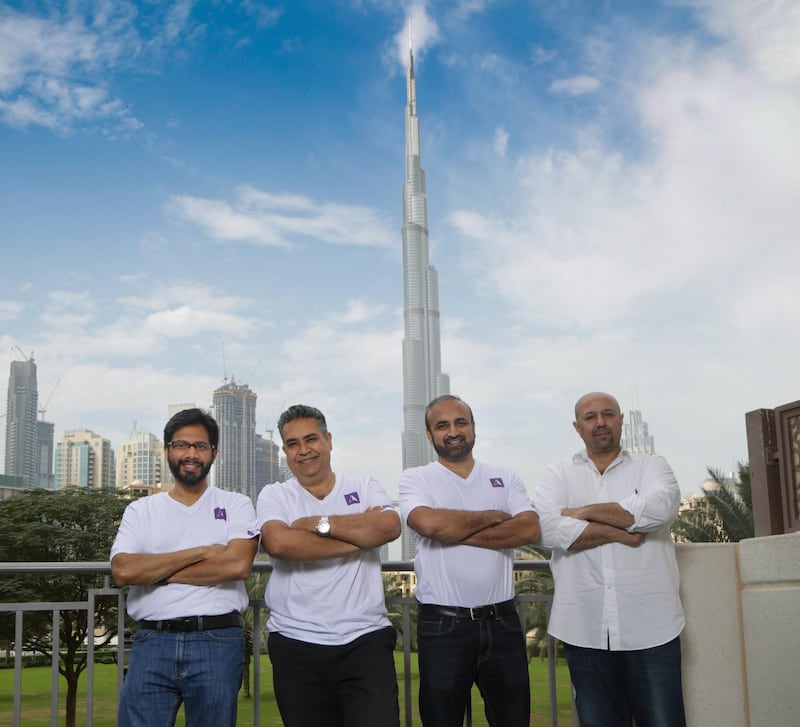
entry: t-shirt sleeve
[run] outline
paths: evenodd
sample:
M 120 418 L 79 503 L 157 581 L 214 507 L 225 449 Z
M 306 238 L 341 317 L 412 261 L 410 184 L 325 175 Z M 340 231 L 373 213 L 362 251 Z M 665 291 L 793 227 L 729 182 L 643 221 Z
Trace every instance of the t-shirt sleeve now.
M 407 523 L 408 516 L 414 508 L 421 506 L 429 507 L 433 507 L 433 503 L 428 493 L 428 488 L 425 487 L 423 479 L 419 473 L 413 469 L 404 471 L 399 480 L 399 501 L 402 520 Z
M 511 471 L 510 476 L 511 486 L 508 490 L 508 499 L 509 513 L 514 516 L 523 512 L 534 511 L 533 505 L 523 482 L 516 472 Z
M 125 510 L 110 553 L 111 560 L 117 553 L 140 553 L 145 552 L 144 544 L 141 537 L 141 530 L 138 526 L 139 522 L 139 517 L 138 509 L 134 507 L 135 503 L 130 503 Z
M 365 497 L 365 510 L 374 507 L 381 507 L 385 509 L 389 509 L 396 510 L 384 488 L 376 478 L 369 477 L 366 482 L 364 487 Z
M 257 527 L 256 516 L 251 500 L 245 496 L 238 496 L 231 504 L 231 515 L 229 520 L 228 535 L 228 540 L 239 539 L 249 539 L 255 537 L 259 534 L 259 528 Z
M 256 520 L 257 528 L 260 530 L 267 521 L 274 520 L 278 520 L 290 526 L 293 521 L 288 512 L 284 498 L 280 495 L 280 485 L 276 483 L 273 485 L 268 485 L 264 487 L 258 497 L 256 509 Z

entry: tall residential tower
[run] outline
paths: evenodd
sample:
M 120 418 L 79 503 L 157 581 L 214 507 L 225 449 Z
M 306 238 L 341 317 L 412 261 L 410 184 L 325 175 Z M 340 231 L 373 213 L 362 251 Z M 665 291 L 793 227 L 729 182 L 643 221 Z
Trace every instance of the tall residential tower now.
M 246 494 L 255 504 L 256 498 L 256 419 L 255 415 L 257 396 L 246 384 L 236 384 L 232 376 L 230 383 L 226 383 L 213 392 L 213 403 L 214 415 L 220 430 L 218 454 L 214 467 L 214 484 L 221 489 Z
M 434 460 L 434 454 L 425 434 L 424 412 L 427 405 L 434 397 L 449 393 L 449 377 L 441 371 L 440 321 L 437 272 L 429 262 L 429 247 L 425 174 L 421 167 L 420 154 L 419 120 L 417 114 L 413 54 L 410 49 L 407 73 L 407 104 L 405 114 L 406 180 L 403 186 L 403 224 L 402 228 L 403 260 L 404 318 L 405 330 L 403 344 L 403 403 L 404 429 L 402 437 L 402 469 L 426 464 Z
M 39 462 L 37 413 L 38 409 L 37 368 L 32 355 L 24 361 L 11 361 L 7 398 L 5 464 L 5 475 L 24 477 L 29 488 L 39 487 Z

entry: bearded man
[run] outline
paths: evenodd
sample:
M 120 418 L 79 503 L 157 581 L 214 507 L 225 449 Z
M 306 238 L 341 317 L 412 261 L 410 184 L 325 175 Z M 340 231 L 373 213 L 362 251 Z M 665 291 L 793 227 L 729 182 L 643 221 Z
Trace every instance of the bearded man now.
M 457 396 L 447 395 L 434 399 L 425 410 L 426 434 L 438 457 L 432 464 L 405 470 L 399 484 L 401 513 L 416 535 L 415 571 L 417 579 L 415 593 L 418 603 L 419 706 L 423 727 L 461 727 L 473 683 L 478 685 L 483 698 L 489 727 L 528 727 L 530 720 L 530 690 L 524 633 L 514 599 L 513 549 L 539 540 L 539 524 L 522 480 L 511 469 L 476 461 L 471 454 L 475 443 L 475 423 L 471 408 Z
M 242 612 L 249 603 L 243 580 L 249 575 L 258 544 L 258 532 L 253 504 L 245 495 L 219 489 L 208 484 L 207 477 L 218 451 L 219 429 L 213 417 L 199 409 L 187 409 L 171 417 L 164 430 L 165 454 L 176 483 L 171 491 L 138 499 L 127 506 L 111 551 L 112 574 L 118 586 L 131 586 L 127 600 L 127 613 L 140 623 L 134 637 L 129 665 L 120 697 L 117 724 L 121 727 L 150 727 L 154 725 L 174 725 L 179 706 L 183 703 L 187 727 L 235 727 L 243 664 Z

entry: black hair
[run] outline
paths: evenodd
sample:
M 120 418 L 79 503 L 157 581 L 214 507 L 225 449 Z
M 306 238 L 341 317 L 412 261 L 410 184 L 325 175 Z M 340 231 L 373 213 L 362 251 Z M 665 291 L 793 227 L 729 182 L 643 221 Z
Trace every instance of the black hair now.
M 219 428 L 215 419 L 209 413 L 197 408 L 193 408 L 183 410 L 175 414 L 167 423 L 164 430 L 164 442 L 166 446 L 171 442 L 175 432 L 184 427 L 194 425 L 198 425 L 202 426 L 206 429 L 211 446 L 216 450 L 219 440 Z

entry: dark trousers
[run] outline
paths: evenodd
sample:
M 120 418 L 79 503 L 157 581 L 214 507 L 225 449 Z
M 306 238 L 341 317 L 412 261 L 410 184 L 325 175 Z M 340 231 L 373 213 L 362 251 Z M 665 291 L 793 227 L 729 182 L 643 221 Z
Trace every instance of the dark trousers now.
M 418 649 L 420 681 L 419 700 L 420 714 L 424 727 L 462 727 L 473 682 L 477 684 L 484 700 L 486 718 L 490 727 L 530 727 L 530 693 L 527 657 L 521 624 L 515 612 L 498 618 L 475 621 L 447 616 L 420 614 L 418 618 Z
M 576 706 L 581 727 L 631 727 L 635 720 L 636 727 L 685 727 L 685 721 L 681 677 L 681 653 L 679 637 L 661 646 L 636 651 L 615 651 L 585 648 L 564 644 L 565 653 L 575 693 Z
M 360 637 L 352 642 L 341 646 L 324 646 L 291 639 L 274 632 L 268 636 L 269 655 L 273 666 L 273 682 L 276 700 L 285 727 L 399 727 L 398 687 L 393 655 L 397 636 L 394 627 L 387 627 Z

